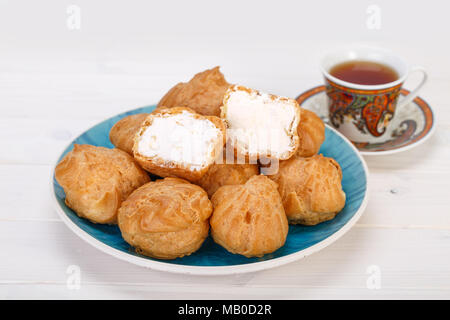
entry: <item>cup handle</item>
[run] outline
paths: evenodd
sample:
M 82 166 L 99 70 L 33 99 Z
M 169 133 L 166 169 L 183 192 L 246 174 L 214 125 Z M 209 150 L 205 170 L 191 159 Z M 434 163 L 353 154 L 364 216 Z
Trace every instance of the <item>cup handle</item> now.
M 398 108 L 402 108 L 403 107 L 415 99 L 420 91 L 427 81 L 428 77 L 428 75 L 424 67 L 419 66 L 415 66 L 410 69 L 410 74 L 416 72 L 421 72 L 423 76 L 421 81 L 417 87 L 408 94 L 405 98 L 400 101 L 399 102 Z

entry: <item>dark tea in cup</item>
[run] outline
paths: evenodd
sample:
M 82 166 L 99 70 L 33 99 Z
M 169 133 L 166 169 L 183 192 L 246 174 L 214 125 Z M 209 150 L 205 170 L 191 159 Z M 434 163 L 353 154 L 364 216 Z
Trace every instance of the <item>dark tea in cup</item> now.
M 423 67 L 416 67 L 410 68 L 404 60 L 389 50 L 367 46 L 354 46 L 349 48 L 343 48 L 330 53 L 322 58 L 320 66 L 325 79 L 328 102 L 329 120 L 333 127 L 342 133 L 350 140 L 356 143 L 372 144 L 383 143 L 392 138 L 392 132 L 397 128 L 388 128 L 398 109 L 402 109 L 417 96 L 427 79 L 427 75 Z M 423 77 L 419 85 L 406 96 L 398 102 L 401 88 L 410 72 L 422 72 Z
M 384 64 L 372 61 L 357 60 L 353 60 L 337 64 L 328 71 L 331 75 L 341 80 L 356 84 L 367 85 L 378 85 L 393 82 L 399 79 L 399 75 L 394 69 Z

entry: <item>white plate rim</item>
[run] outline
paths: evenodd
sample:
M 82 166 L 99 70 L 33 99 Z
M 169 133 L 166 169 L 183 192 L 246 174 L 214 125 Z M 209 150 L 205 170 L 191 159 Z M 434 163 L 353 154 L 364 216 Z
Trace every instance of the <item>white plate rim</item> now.
M 175 264 L 152 260 L 128 254 L 107 245 L 89 234 L 76 225 L 65 213 L 60 206 L 55 195 L 53 183 L 54 173 L 60 155 L 72 144 L 73 140 L 63 148 L 52 167 L 50 179 L 50 192 L 54 208 L 61 219 L 68 228 L 84 241 L 101 251 L 118 259 L 143 267 L 158 271 L 180 274 L 212 276 L 241 274 L 265 270 L 281 266 L 301 259 L 325 248 L 343 236 L 359 219 L 367 206 L 369 191 L 369 172 L 367 164 L 359 151 L 348 139 L 335 129 L 326 124 L 327 128 L 331 130 L 343 139 L 355 152 L 362 164 L 366 180 L 366 189 L 364 198 L 359 208 L 352 218 L 337 231 L 325 239 L 312 246 L 294 253 L 281 257 L 259 262 L 229 266 L 190 266 Z M 88 130 L 86 128 L 82 133 Z

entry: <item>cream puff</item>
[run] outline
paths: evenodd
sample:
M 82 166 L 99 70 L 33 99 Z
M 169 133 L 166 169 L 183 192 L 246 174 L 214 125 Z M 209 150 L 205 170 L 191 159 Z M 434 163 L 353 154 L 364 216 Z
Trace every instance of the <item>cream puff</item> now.
M 278 173 L 269 177 L 278 184 L 278 188 L 289 223 L 293 224 L 314 225 L 332 219 L 344 208 L 346 196 L 342 188 L 342 172 L 340 166 L 334 159 L 325 157 L 321 155 L 316 155 L 312 157 L 304 158 L 295 156 L 288 160 L 280 162 Z
M 81 145 L 75 144 L 73 149 L 59 162 L 55 169 L 55 178 L 65 191 L 65 203 L 81 217 L 86 218 L 95 223 L 115 224 L 117 220 L 117 211 L 121 204 L 128 196 L 133 191 L 150 180 L 147 173 L 143 170 L 139 166 L 131 156 L 125 152 L 118 149 L 111 149 L 89 145 Z
M 115 147 L 124 151 L 132 155 L 132 150 L 134 143 L 134 138 L 136 134 L 139 130 L 141 125 L 144 120 L 148 115 L 148 113 L 141 113 L 128 116 L 118 121 L 111 129 L 109 133 L 109 138 L 111 142 Z
M 225 124 L 219 117 L 200 115 L 188 108 L 182 107 L 174 108 L 158 108 L 145 119 L 135 137 L 133 152 L 134 157 L 145 170 L 162 177 L 177 177 L 193 181 L 200 179 L 207 171 L 222 151 L 225 141 Z
M 230 85 L 225 79 L 222 73 L 220 72 L 219 67 L 216 67 L 197 74 L 187 83 L 179 83 L 167 92 L 158 104 L 158 108 L 163 107 L 169 108 L 176 107 L 187 107 L 195 111 L 200 114 L 208 116 L 220 116 L 220 110 L 225 92 Z
M 177 178 L 167 178 L 150 182 L 135 190 L 120 207 L 118 215 L 118 224 L 124 240 L 134 247 L 138 253 L 160 259 L 172 259 L 189 255 L 197 250 L 208 235 L 209 227 L 209 218 L 212 212 L 213 208 L 206 192 L 198 186 Z
M 297 150 L 299 143 L 299 139 L 297 131 L 297 127 L 300 121 L 301 114 L 299 105 L 294 99 L 286 98 L 264 93 L 248 88 L 241 86 L 233 85 L 226 91 L 221 112 L 221 116 L 226 122 L 228 126 L 227 135 L 227 143 L 233 146 L 238 153 L 245 156 L 250 159 L 255 159 L 268 158 L 280 160 L 289 159 Z
M 279 192 L 275 183 L 264 175 L 255 175 L 244 184 L 222 186 L 215 192 L 211 200 L 215 209 L 211 218 L 211 234 L 215 242 L 221 245 L 230 252 L 248 257 L 259 257 L 272 252 L 284 245 L 288 231 L 288 223 Z
M 299 138 L 299 146 L 295 154 L 302 157 L 309 157 L 314 155 L 318 153 L 321 146 L 325 139 L 325 126 L 323 122 L 314 112 L 301 108 L 301 120 L 298 126 L 297 130 Z

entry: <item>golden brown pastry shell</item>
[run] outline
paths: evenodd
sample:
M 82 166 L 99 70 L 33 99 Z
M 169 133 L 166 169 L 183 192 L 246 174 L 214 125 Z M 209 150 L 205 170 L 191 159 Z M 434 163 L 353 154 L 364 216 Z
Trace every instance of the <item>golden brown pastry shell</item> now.
M 120 205 L 128 196 L 132 191 L 150 180 L 146 172 L 142 170 L 132 157 L 124 151 L 117 149 L 111 149 L 87 145 L 81 145 L 75 144 L 73 150 L 68 153 L 58 164 L 55 169 L 55 178 L 65 191 L 66 197 L 65 201 L 68 207 L 72 209 L 81 217 L 86 218 L 95 223 L 103 223 L 114 224 L 117 220 L 117 211 Z
M 325 157 L 322 155 L 316 155 L 312 157 L 304 158 L 295 156 L 288 160 L 280 162 L 279 172 L 269 177 L 278 184 L 278 189 L 282 199 L 285 211 L 290 223 L 294 224 L 313 225 L 332 219 L 342 210 L 345 205 L 345 194 L 341 187 L 342 173 L 340 166 L 334 159 Z
M 212 212 L 212 205 L 205 191 L 198 186 L 192 184 L 185 180 L 176 178 L 167 178 L 147 183 L 133 192 L 119 209 L 118 222 L 123 238 L 141 254 L 160 259 L 172 259 L 188 255 L 197 250 L 208 235 L 209 227 L 209 218 Z
M 286 160 L 293 156 L 296 152 L 299 146 L 299 142 L 300 142 L 297 130 L 292 130 L 292 133 L 290 134 L 292 149 L 288 152 L 281 156 L 277 156 L 270 153 L 264 154 L 255 154 L 251 155 L 245 150 L 231 141 L 231 138 L 227 137 L 227 143 L 233 146 L 235 154 L 245 158 L 247 162 L 252 161 L 258 160 L 262 158 L 266 158 L 274 160 Z M 223 106 L 221 106 L 220 118 L 221 118 L 226 122 L 228 127 L 231 127 L 227 120 L 228 108 L 228 101 L 230 96 L 232 92 L 241 90 L 250 93 L 256 93 L 259 91 L 239 85 L 231 85 L 225 93 L 223 100 Z M 273 100 L 277 99 L 283 101 L 294 103 L 296 106 L 296 113 L 300 124 L 301 120 L 301 109 L 296 100 L 290 98 L 278 96 L 271 94 L 267 95 Z
M 230 84 L 227 82 L 217 66 L 217 67 L 198 73 L 187 83 L 179 83 L 167 92 L 158 104 L 158 108 L 163 107 L 171 108 L 176 107 L 188 107 L 200 114 L 208 116 L 219 116 L 224 94 Z
M 297 132 L 299 137 L 299 146 L 296 152 L 296 155 L 302 157 L 309 157 L 314 155 L 318 153 L 321 146 L 325 139 L 325 126 L 323 122 L 314 112 L 301 108 L 301 120 L 298 126 Z
M 200 179 L 194 182 L 196 184 L 202 187 L 207 192 L 210 197 L 222 186 L 227 185 L 236 185 L 243 184 L 251 177 L 260 173 L 258 164 L 254 163 L 249 163 L 244 159 L 237 159 L 233 149 L 228 151 L 226 147 L 223 149 L 222 162 L 216 161 Z
M 118 121 L 111 129 L 109 134 L 109 138 L 111 142 L 115 147 L 124 151 L 131 155 L 133 154 L 132 150 L 134 143 L 134 137 L 139 130 L 145 118 L 150 114 L 146 113 L 141 113 L 128 116 Z
M 251 177 L 259 174 L 259 169 L 258 165 L 254 164 L 227 164 L 213 164 L 203 176 L 197 181 L 195 183 L 203 188 L 207 192 L 210 197 L 222 186 L 227 185 L 234 185 L 243 184 Z
M 229 185 L 220 187 L 214 194 L 211 200 L 214 207 L 214 211 L 210 221 L 211 225 L 211 233 L 214 241 L 222 246 L 230 252 L 243 255 L 247 257 L 259 257 L 263 255 L 274 251 L 284 245 L 288 231 L 288 222 L 283 207 L 280 196 L 277 190 L 277 185 L 267 177 L 262 175 L 255 175 L 242 185 Z

